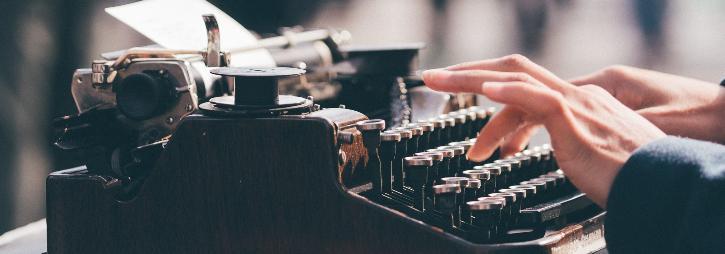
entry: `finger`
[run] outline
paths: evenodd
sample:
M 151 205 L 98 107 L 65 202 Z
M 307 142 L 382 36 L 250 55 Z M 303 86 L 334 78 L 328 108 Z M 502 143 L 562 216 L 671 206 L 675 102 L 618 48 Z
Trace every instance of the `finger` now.
M 490 157 L 503 141 L 503 137 L 507 136 L 521 125 L 524 123 L 523 118 L 525 113 L 514 107 L 506 106 L 501 111 L 494 115 L 491 119 L 480 131 L 476 141 L 472 148 L 469 151 L 467 155 L 468 160 L 475 161 L 482 161 Z
M 501 156 L 506 157 L 514 154 L 517 152 L 522 151 L 529 142 L 531 138 L 539 129 L 540 125 L 532 124 L 526 124 L 520 127 L 519 129 L 512 133 L 505 139 L 501 148 Z
M 461 92 L 466 93 L 474 93 L 483 94 L 482 85 L 485 82 L 506 82 L 517 81 L 530 83 L 540 86 L 545 86 L 525 73 L 513 72 L 503 72 L 484 70 L 475 70 L 453 71 L 442 69 L 431 69 L 423 72 L 422 76 L 426 86 L 434 90 L 446 92 L 457 93 Z
M 505 72 L 523 72 L 540 81 L 553 89 L 560 91 L 572 86 L 561 79 L 545 68 L 535 63 L 522 55 L 514 54 L 495 59 L 491 59 L 473 62 L 469 62 L 446 67 L 447 70 L 455 71 L 470 70 L 487 70 Z
M 518 82 L 508 82 L 504 83 L 488 82 L 483 84 L 483 95 L 494 101 L 508 105 L 502 111 L 495 115 L 491 120 L 480 132 L 475 145 L 471 149 L 468 154 L 469 159 L 475 161 L 480 161 L 489 157 L 493 152 L 502 142 L 502 138 L 510 134 L 527 122 L 534 124 L 538 124 L 544 122 L 554 122 L 558 121 L 564 111 L 563 96 L 548 88 L 535 86 L 526 83 Z M 558 127 L 561 124 L 554 124 Z

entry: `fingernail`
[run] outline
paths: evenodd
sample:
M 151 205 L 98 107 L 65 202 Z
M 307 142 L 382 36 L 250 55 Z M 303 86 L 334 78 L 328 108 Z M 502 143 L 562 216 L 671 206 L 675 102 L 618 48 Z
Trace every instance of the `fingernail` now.
M 441 78 L 441 75 L 445 75 L 449 73 L 450 72 L 443 69 L 430 69 L 422 72 L 422 74 L 421 74 L 424 81 L 430 82 L 434 80 L 435 79 Z
M 499 82 L 484 82 L 482 85 L 482 90 L 485 95 L 494 95 L 498 94 L 504 85 L 503 83 Z
M 480 151 L 482 152 L 476 151 L 479 149 L 471 149 L 466 155 L 467 160 L 476 162 L 480 162 L 483 161 L 488 158 L 492 155 L 493 151 Z

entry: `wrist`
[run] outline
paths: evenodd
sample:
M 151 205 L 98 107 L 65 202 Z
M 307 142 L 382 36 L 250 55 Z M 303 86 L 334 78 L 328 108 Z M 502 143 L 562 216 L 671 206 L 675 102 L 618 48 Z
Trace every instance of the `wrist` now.
M 721 144 L 725 144 L 725 132 L 722 131 L 725 127 L 725 87 L 721 87 L 718 91 L 718 95 L 710 104 L 706 105 L 703 111 L 708 119 L 708 123 L 707 123 L 709 131 L 713 136 L 712 142 L 713 141 Z

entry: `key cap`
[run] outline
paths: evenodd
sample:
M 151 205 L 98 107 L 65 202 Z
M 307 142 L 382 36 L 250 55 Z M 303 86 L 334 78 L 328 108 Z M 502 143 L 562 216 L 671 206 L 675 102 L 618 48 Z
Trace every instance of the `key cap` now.
M 433 125 L 429 123 L 412 123 L 405 126 L 407 127 L 412 126 L 416 127 L 420 127 L 422 129 L 422 133 L 419 139 L 418 149 L 419 153 L 421 151 L 426 151 L 426 150 L 431 148 L 430 145 L 430 139 L 431 133 L 433 130 Z
M 433 129 L 431 132 L 429 140 L 429 149 L 435 148 L 441 145 L 442 135 L 443 130 L 445 127 L 445 121 L 440 119 L 432 118 L 431 118 L 427 120 L 421 120 L 418 122 L 425 122 L 429 123 L 433 125 Z
M 393 161 L 396 156 L 396 145 L 400 142 L 401 138 L 400 133 L 390 132 L 384 132 L 380 134 L 381 142 L 380 154 L 382 166 L 381 167 L 382 179 L 383 177 L 382 186 L 383 192 L 388 193 L 392 192 L 392 183 Z
M 485 194 L 492 193 L 494 189 L 494 185 L 490 183 L 490 180 L 491 176 L 489 171 L 484 169 L 485 170 L 467 170 L 462 172 L 462 176 L 472 179 L 478 179 L 481 183 L 481 187 L 479 191 L 480 194 Z
M 405 181 L 413 190 L 413 195 L 414 207 L 421 212 L 425 210 L 424 203 L 425 205 L 425 194 L 424 190 L 428 177 L 429 168 L 433 165 L 432 157 L 422 156 L 405 157 Z
M 414 154 L 417 156 L 425 156 L 430 157 L 433 161 L 433 165 L 430 167 L 426 184 L 426 193 L 432 193 L 432 187 L 435 183 L 435 179 L 439 179 L 441 163 L 443 162 L 444 157 L 443 152 L 437 151 L 427 151 L 425 152 L 421 152 Z
M 446 178 L 441 178 L 441 181 L 447 184 L 458 184 L 461 188 L 461 190 L 458 195 L 457 200 L 462 201 L 465 199 L 466 193 L 466 187 L 468 184 L 469 179 L 465 177 L 444 177 Z M 460 226 L 461 218 L 461 209 L 459 208 L 454 214 L 455 224 L 456 226 Z
M 459 173 L 463 171 L 462 167 L 462 163 L 465 158 L 465 148 L 460 146 L 442 146 L 438 148 L 446 149 L 450 149 L 454 151 L 454 156 L 450 161 L 450 171 L 451 175 L 459 175 Z
M 453 149 L 437 148 L 435 149 L 430 149 L 427 151 L 441 152 L 443 155 L 443 159 L 439 165 L 437 179 L 444 177 L 448 177 L 452 176 L 450 165 L 451 165 L 451 161 L 455 156 L 454 151 Z
M 503 207 L 503 203 L 499 200 L 478 200 L 465 203 L 471 215 L 469 223 L 475 226 L 475 229 L 469 238 L 474 239 L 474 241 L 481 243 L 485 243 L 489 242 L 495 238 L 496 229 L 495 229 L 498 217 L 498 215 Z
M 493 230 L 493 234 L 496 238 L 497 237 L 505 233 L 507 229 L 504 226 L 504 222 L 503 224 L 504 218 L 504 211 L 507 207 L 506 199 L 505 198 L 497 197 L 482 197 L 477 200 L 482 201 L 496 201 L 501 202 L 502 206 L 500 210 L 497 210 Z
M 461 188 L 459 184 L 442 184 L 433 186 L 434 199 L 433 201 L 434 205 L 434 209 L 438 211 L 446 216 L 447 224 L 452 228 L 456 227 L 454 213 L 458 211 L 459 204 L 458 195 L 461 191 Z
M 394 158 L 392 171 L 393 177 L 393 189 L 397 191 L 402 193 L 404 188 L 404 181 L 403 174 L 404 176 L 403 167 L 403 160 L 407 153 L 408 142 L 412 137 L 412 132 L 408 130 L 399 129 L 391 131 L 397 133 L 401 136 L 401 141 L 396 144 L 396 157 Z
M 380 135 L 382 130 L 385 128 L 385 121 L 381 119 L 372 119 L 370 120 L 365 120 L 357 122 L 356 125 L 357 129 L 362 133 L 363 139 L 363 143 L 366 148 L 368 155 L 368 159 L 366 165 L 366 169 L 371 175 L 371 180 L 373 187 L 373 192 L 376 194 L 382 194 L 383 190 L 382 184 L 383 180 L 380 157 L 379 155 L 378 148 L 381 143 Z

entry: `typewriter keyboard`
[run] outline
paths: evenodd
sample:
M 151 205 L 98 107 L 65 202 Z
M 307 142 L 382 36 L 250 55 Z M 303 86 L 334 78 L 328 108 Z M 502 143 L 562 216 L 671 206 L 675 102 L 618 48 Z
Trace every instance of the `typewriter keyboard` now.
M 575 189 L 557 166 L 553 149 L 548 145 L 532 147 L 507 158 L 499 158 L 497 153 L 484 162 L 467 161 L 465 154 L 475 142 L 477 133 L 487 122 L 495 110 L 476 107 L 471 107 L 429 119 L 386 130 L 383 120 L 368 120 L 357 123 L 357 128 L 362 134 L 369 158 L 366 168 L 371 172 L 371 186 L 358 194 L 375 202 L 475 243 L 492 243 L 522 241 L 543 237 L 547 229 L 561 225 L 584 214 L 597 213 L 598 209 L 589 199 Z

